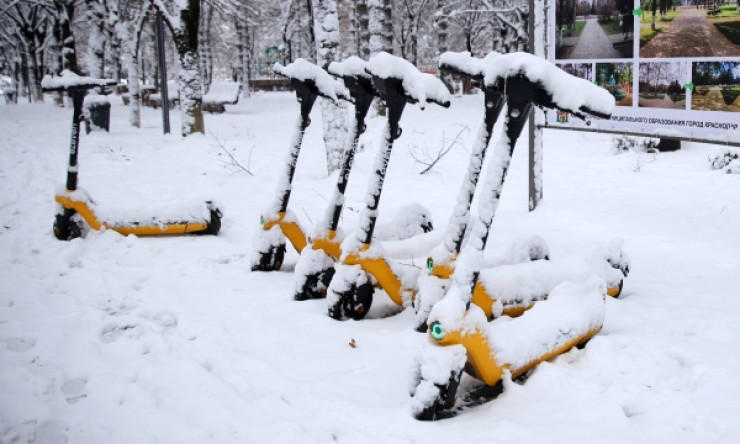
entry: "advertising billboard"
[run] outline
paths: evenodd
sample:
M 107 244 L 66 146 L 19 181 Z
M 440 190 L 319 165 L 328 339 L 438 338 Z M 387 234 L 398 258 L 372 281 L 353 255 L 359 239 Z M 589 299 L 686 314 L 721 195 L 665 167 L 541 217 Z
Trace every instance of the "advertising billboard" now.
M 594 82 L 610 91 L 617 105 L 611 119 L 595 119 L 588 123 L 593 130 L 599 130 L 740 144 L 740 4 L 735 0 L 617 0 L 553 0 L 549 13 L 548 58 L 567 72 Z M 564 113 L 550 112 L 547 117 L 549 127 L 585 127 L 587 123 Z

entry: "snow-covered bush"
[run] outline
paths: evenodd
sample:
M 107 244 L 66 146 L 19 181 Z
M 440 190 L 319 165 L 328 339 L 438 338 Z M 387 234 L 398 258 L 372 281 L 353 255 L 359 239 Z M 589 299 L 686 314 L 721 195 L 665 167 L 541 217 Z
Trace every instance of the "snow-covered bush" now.
M 740 150 L 733 148 L 726 148 L 726 149 L 718 151 L 708 159 L 710 163 L 711 168 L 715 170 L 723 170 L 729 174 L 740 174 Z
M 622 135 L 613 138 L 614 148 L 615 153 L 621 153 L 631 151 L 653 153 L 657 152 L 657 146 L 660 141 L 661 140 L 657 138 Z

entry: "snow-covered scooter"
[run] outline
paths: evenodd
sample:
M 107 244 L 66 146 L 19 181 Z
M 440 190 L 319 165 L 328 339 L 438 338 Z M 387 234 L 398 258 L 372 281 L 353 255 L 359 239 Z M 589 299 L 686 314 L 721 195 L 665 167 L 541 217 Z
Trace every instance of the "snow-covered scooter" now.
M 518 318 L 499 318 L 489 323 L 486 315 L 481 308 L 470 302 L 481 273 L 480 259 L 488 237 L 516 142 L 534 105 L 562 110 L 583 118 L 588 114 L 607 118 L 613 110 L 614 100 L 610 93 L 586 81 L 569 75 L 543 59 L 524 53 L 506 54 L 496 59 L 496 63 L 486 66 L 484 83 L 505 92 L 507 103 L 507 113 L 504 131 L 493 152 L 479 209 L 466 245 L 458 259 L 451 287 L 445 296 L 434 305 L 429 316 L 429 344 L 417 359 L 412 384 L 412 412 L 417 419 L 432 420 L 452 416 L 463 370 L 482 382 L 484 394 L 478 394 L 477 401 L 483 401 L 498 394 L 502 388 L 502 377 L 507 374 L 514 378 L 523 375 L 534 366 L 586 341 L 600 331 L 604 317 L 604 300 L 607 290 L 604 278 L 593 276 L 579 283 L 563 282 L 550 292 L 547 300 L 538 303 Z M 476 402 L 463 396 L 460 404 Z
M 356 234 L 348 236 L 342 244 L 341 260 L 335 265 L 335 273 L 330 283 L 327 295 L 328 311 L 329 316 L 336 319 L 362 319 L 373 301 L 374 286 L 370 275 L 398 306 L 408 305 L 413 293 L 394 270 L 377 248 L 371 244 L 378 214 L 378 208 L 388 165 L 394 141 L 402 135 L 399 123 L 406 103 L 418 103 L 422 108 L 429 102 L 445 107 L 449 106 L 449 93 L 443 83 L 431 74 L 423 74 L 407 60 L 382 52 L 372 57 L 368 63 L 367 70 L 372 76 L 374 88 L 387 107 L 387 121 L 382 138 L 383 142 L 376 156 L 365 199 L 366 205 L 360 215 L 359 227 Z
M 443 294 L 454 271 L 454 263 L 462 247 L 470 217 L 470 210 L 494 126 L 505 103 L 504 93 L 493 87 L 487 87 L 483 81 L 486 63 L 494 63 L 499 54 L 493 51 L 484 59 L 475 58 L 468 52 L 456 53 L 448 52 L 440 55 L 439 66 L 440 70 L 468 79 L 476 86 L 482 90 L 484 95 L 484 119 L 472 148 L 467 170 L 442 242 L 426 257 L 427 273 L 419 276 L 418 291 L 414 300 L 414 306 L 417 312 L 415 328 L 422 333 L 427 331 L 427 317 L 432 306 Z M 533 236 L 528 239 L 516 242 L 509 250 L 526 250 L 525 256 L 518 251 L 495 259 L 485 266 L 490 267 L 513 261 L 548 259 L 549 250 L 544 240 L 538 236 Z M 477 284 L 475 292 L 484 292 Z
M 340 247 L 343 237 L 337 230 L 344 204 L 344 196 L 359 140 L 366 127 L 364 121 L 370 106 L 376 94 L 372 84 L 372 77 L 366 72 L 367 62 L 353 56 L 342 62 L 334 62 L 329 65 L 328 70 L 330 74 L 342 79 L 354 103 L 354 117 L 350 123 L 343 160 L 336 187 L 331 198 L 323 221 L 316 226 L 312 235 L 307 237 L 308 247 L 302 250 L 295 270 L 296 280 L 294 300 L 302 300 L 325 297 L 328 286 L 334 274 L 334 263 L 340 259 Z
M 413 303 L 417 312 L 415 329 L 422 332 L 427 331 L 427 318 L 433 304 L 443 296 L 454 270 L 455 261 L 461 250 L 470 216 L 470 208 L 494 124 L 505 102 L 503 90 L 496 89 L 502 85 L 486 85 L 484 81 L 486 65 L 495 64 L 500 54 L 492 52 L 484 59 L 474 58 L 467 52 L 446 52 L 440 56 L 439 69 L 469 79 L 485 93 L 485 118 L 472 151 L 467 173 L 459 193 L 457 202 L 446 231 L 443 243 L 437 246 L 427 258 L 427 274 L 419 277 L 419 290 Z M 564 268 L 558 262 L 540 262 L 539 259 L 549 259 L 549 249 L 544 240 L 538 236 L 533 236 L 514 248 L 527 252 L 529 260 L 503 261 L 499 258 L 495 263 L 484 263 L 483 272 L 488 279 L 478 279 L 472 294 L 472 302 L 482 308 L 489 319 L 496 315 L 519 316 L 535 302 L 546 297 L 546 290 L 573 274 L 553 275 Z M 609 286 L 607 292 L 610 296 L 618 296 L 622 289 L 623 279 L 628 273 L 628 258 L 622 258 L 621 246 L 605 251 L 604 257 L 590 257 L 590 266 L 578 268 L 579 273 L 598 272 L 607 279 Z M 518 271 L 513 274 L 520 278 L 526 269 L 534 279 L 526 280 L 540 284 L 534 293 L 530 287 L 521 292 L 512 291 L 504 285 L 512 281 L 512 270 Z M 577 258 L 565 262 L 577 262 Z M 547 279 L 539 279 L 543 273 Z M 521 252 L 514 253 L 521 258 Z
M 301 106 L 300 114 L 293 137 L 284 173 L 280 179 L 274 201 L 262 214 L 260 218 L 261 226 L 256 237 L 251 262 L 252 271 L 271 271 L 280 269 L 286 250 L 286 237 L 300 254 L 307 244 L 307 239 L 294 214 L 287 208 L 292 188 L 292 181 L 305 132 L 310 123 L 310 113 L 318 96 L 335 101 L 340 99 L 351 100 L 350 94 L 344 86 L 321 68 L 303 59 L 298 59 L 285 67 L 276 62 L 274 71 L 289 78 L 296 93 L 296 97 Z
M 59 205 L 53 228 L 54 235 L 61 240 L 68 240 L 82 236 L 83 220 L 92 230 L 110 229 L 125 235 L 131 234 L 139 236 L 146 235 L 217 234 L 221 224 L 222 210 L 212 201 L 196 201 L 189 203 L 177 203 L 170 209 L 164 209 L 160 206 L 150 212 L 139 208 L 126 210 L 120 209 L 111 209 L 97 205 L 84 189 L 78 187 L 78 156 L 80 124 L 83 114 L 83 104 L 86 93 L 90 89 L 115 84 L 114 80 L 81 77 L 67 70 L 57 77 L 45 76 L 42 80 L 43 91 L 66 91 L 73 101 L 73 117 L 66 187 L 57 191 L 54 199 Z

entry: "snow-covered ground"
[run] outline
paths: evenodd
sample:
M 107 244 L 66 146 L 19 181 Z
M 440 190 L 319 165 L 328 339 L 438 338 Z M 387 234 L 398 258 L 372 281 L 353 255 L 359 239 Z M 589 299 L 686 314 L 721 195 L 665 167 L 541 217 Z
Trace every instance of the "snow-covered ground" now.
M 0 442 L 101 443 L 164 442 L 384 442 L 739 442 L 740 348 L 740 264 L 738 224 L 740 220 L 740 176 L 710 169 L 708 159 L 718 147 L 686 143 L 679 152 L 614 154 L 610 136 L 550 131 L 545 134 L 544 200 L 535 212 L 527 211 L 526 133 L 519 142 L 487 249 L 498 250 L 519 237 L 539 233 L 549 244 L 552 258 L 566 257 L 621 236 L 633 265 L 620 300 L 607 299 L 604 329 L 585 346 L 539 366 L 524 385 L 510 384 L 498 399 L 441 422 L 425 423 L 412 419 L 408 389 L 413 357 L 425 335 L 413 331 L 413 309 L 383 318 L 394 306 L 379 292 L 366 320 L 341 322 L 328 318 L 326 300 L 293 302 L 295 254 L 290 248 L 281 272 L 250 272 L 249 258 L 261 211 L 272 201 L 299 108 L 293 93 L 266 93 L 243 99 L 221 115 L 206 115 L 206 136 L 162 135 L 160 110 L 143 109 L 141 130 L 127 124 L 127 108 L 113 98 L 111 132 L 82 135 L 80 146 L 80 183 L 102 207 L 156 207 L 161 204 L 204 197 L 217 199 L 225 209 L 221 233 L 215 237 L 135 238 L 108 231 L 63 243 L 53 237 L 54 191 L 64 183 L 72 111 L 47 104 L 0 106 Z M 393 151 L 381 203 L 380 224 L 411 201 L 430 208 L 438 237 L 444 231 L 467 164 L 467 156 L 482 119 L 482 95 L 454 98 L 450 108 L 408 106 L 400 123 L 404 130 Z M 326 176 L 320 109 L 317 105 L 299 158 L 289 207 L 306 227 L 322 218 L 337 175 Z M 348 187 L 346 208 L 340 225 L 347 233 L 357 221 L 383 123 L 381 116 L 369 119 Z M 422 159 L 449 144 L 460 132 L 460 142 L 425 176 L 409 152 Z M 171 112 L 172 128 L 179 128 L 179 111 Z M 226 151 L 253 174 L 234 166 Z M 406 261 L 423 268 L 425 256 Z

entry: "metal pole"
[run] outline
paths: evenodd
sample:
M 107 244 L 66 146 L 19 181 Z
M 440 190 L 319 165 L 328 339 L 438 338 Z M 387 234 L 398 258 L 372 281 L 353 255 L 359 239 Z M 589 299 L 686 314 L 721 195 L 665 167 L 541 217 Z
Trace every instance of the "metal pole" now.
M 163 27 L 163 16 L 161 11 L 157 9 L 156 18 L 156 27 L 158 54 L 158 60 L 160 76 L 160 94 L 162 102 L 162 108 L 163 130 L 164 134 L 170 133 L 169 110 L 169 105 L 167 85 L 167 76 L 165 58 L 165 51 Z
M 537 206 L 543 195 L 543 164 L 543 134 L 541 126 L 545 121 L 544 111 L 535 107 L 531 114 L 529 126 L 529 211 L 533 211 Z M 529 0 L 528 28 L 529 46 L 529 52 L 536 56 L 545 58 L 545 35 L 547 31 L 546 20 L 546 0 Z

